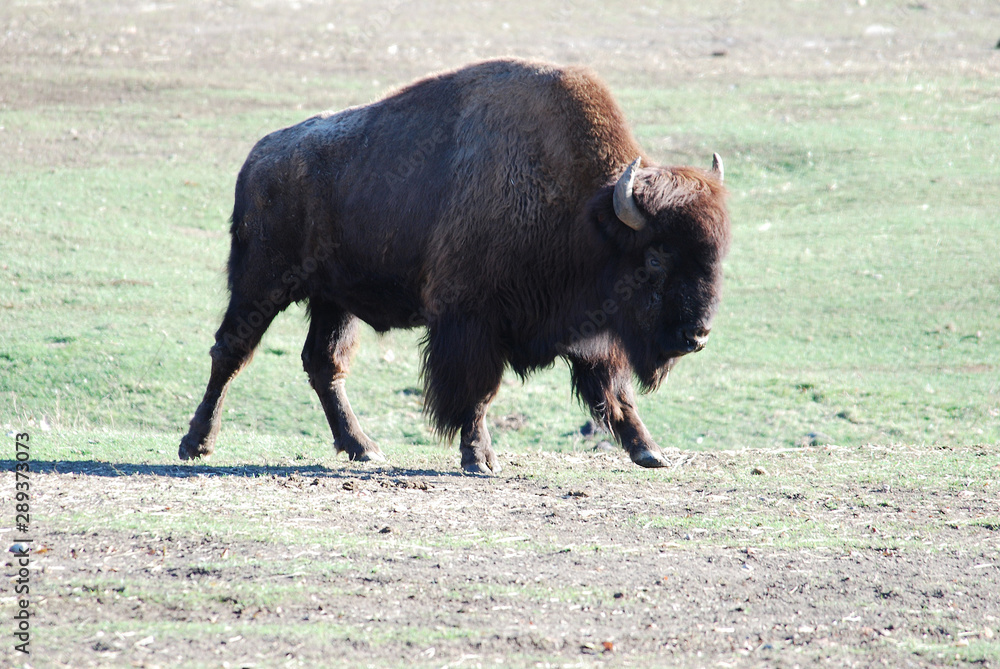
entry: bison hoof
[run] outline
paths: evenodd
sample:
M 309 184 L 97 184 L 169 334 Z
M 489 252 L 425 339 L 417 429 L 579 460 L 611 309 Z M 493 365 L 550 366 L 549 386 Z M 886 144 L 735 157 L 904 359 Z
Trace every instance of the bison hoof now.
M 493 461 L 492 465 L 482 462 L 474 462 L 469 464 L 463 465 L 463 470 L 468 474 L 472 474 L 489 476 L 498 475 L 502 470 L 502 469 L 498 462 Z
M 385 455 L 379 450 L 366 450 L 354 455 L 350 455 L 348 460 L 355 462 L 382 462 L 386 461 Z
M 662 453 L 643 448 L 630 454 L 632 461 L 639 466 L 646 468 L 660 468 L 668 466 L 668 462 Z
M 187 435 L 181 440 L 178 451 L 178 457 L 182 460 L 191 460 L 209 457 L 213 451 L 213 444 L 210 442 L 201 442 L 196 438 L 191 437 L 191 435 Z

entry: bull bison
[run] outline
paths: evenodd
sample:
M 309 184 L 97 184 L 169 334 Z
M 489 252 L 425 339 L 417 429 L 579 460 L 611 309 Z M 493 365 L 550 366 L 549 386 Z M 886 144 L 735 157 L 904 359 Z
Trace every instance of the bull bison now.
M 440 435 L 450 440 L 459 431 L 462 468 L 486 475 L 500 470 L 484 417 L 508 365 L 521 377 L 562 357 L 569 363 L 575 394 L 641 467 L 661 467 L 667 462 L 637 413 L 632 376 L 644 392 L 657 388 L 680 357 L 704 348 L 720 295 L 723 260 L 730 238 L 721 160 L 715 154 L 711 170 L 657 166 L 644 155 L 607 87 L 589 70 L 503 58 L 424 78 L 377 102 L 315 117 L 266 136 L 251 150 L 236 180 L 228 269 L 229 305 L 214 341 L 209 385 L 178 450 L 181 459 L 204 457 L 213 451 L 227 387 L 247 363 L 274 316 L 293 302 L 307 301 L 310 324 L 301 359 L 330 423 L 336 449 L 354 460 L 383 460 L 382 451 L 362 430 L 345 394 L 345 380 L 358 340 L 359 319 L 379 331 L 426 326 L 422 365 L 426 410 Z

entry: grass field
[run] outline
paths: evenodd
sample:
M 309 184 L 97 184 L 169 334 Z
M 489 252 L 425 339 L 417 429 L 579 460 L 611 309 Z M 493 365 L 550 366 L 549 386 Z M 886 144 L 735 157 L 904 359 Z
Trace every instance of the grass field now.
M 507 657 L 512 664 L 612 661 L 642 664 L 676 639 L 668 664 L 795 664 L 762 630 L 773 623 L 813 629 L 805 655 L 822 658 L 818 617 L 794 624 L 796 605 L 762 606 L 761 623 L 714 624 L 739 631 L 712 636 L 694 598 L 684 607 L 704 630 L 650 613 L 649 625 L 682 625 L 670 634 L 640 631 L 632 652 L 604 653 L 600 642 L 632 627 L 609 624 L 569 644 L 556 615 L 517 635 L 504 628 L 553 597 L 583 609 L 626 588 L 640 588 L 675 559 L 680 581 L 695 588 L 701 558 L 749 550 L 774 569 L 790 554 L 810 564 L 817 584 L 835 573 L 811 557 L 862 553 L 913 567 L 886 571 L 899 593 L 912 574 L 942 574 L 983 600 L 978 607 L 924 607 L 918 595 L 878 598 L 900 616 L 893 634 L 866 618 L 833 645 L 834 662 L 977 662 L 996 667 L 996 585 L 1000 419 L 1000 117 L 997 113 L 998 10 L 993 2 L 801 2 L 653 4 L 557 2 L 451 5 L 394 1 L 383 3 L 11 3 L 0 15 L 0 426 L 32 435 L 38 531 L 54 570 L 39 572 L 47 587 L 37 604 L 35 667 L 72 663 L 58 648 L 83 648 L 90 664 L 170 663 L 138 642 L 149 636 L 196 639 L 168 648 L 186 666 L 219 666 L 218 637 L 251 639 L 258 667 L 284 659 L 316 664 L 331 646 L 356 663 L 454 665 Z M 307 324 L 298 306 L 276 320 L 251 366 L 233 384 L 212 466 L 179 467 L 175 450 L 207 381 L 209 345 L 226 303 L 224 268 L 234 181 L 245 154 L 261 135 L 327 108 L 363 103 L 429 71 L 503 53 L 590 64 L 611 84 L 644 147 L 662 163 L 708 165 L 714 150 L 724 157 L 734 231 L 723 304 L 708 349 L 680 363 L 665 388 L 640 400 L 641 415 L 678 466 L 659 474 L 633 470 L 622 453 L 594 454 L 563 365 L 505 384 L 491 411 L 505 476 L 491 483 L 457 477 L 457 447 L 439 445 L 421 417 L 418 332 L 366 333 L 347 388 L 356 412 L 393 466 L 364 469 L 333 459 L 329 428 L 298 360 Z M 422 551 L 424 546 L 451 574 L 536 569 L 543 580 L 535 591 L 514 577 L 456 582 L 405 612 L 433 622 L 443 601 L 455 610 L 478 595 L 526 602 L 443 630 L 380 615 L 396 594 L 358 605 L 370 574 Z M 304 589 L 343 603 L 348 618 L 311 630 L 273 612 L 304 607 Z M 615 546 L 582 562 L 598 586 L 560 582 L 564 546 L 600 544 Z M 102 571 L 108 548 L 163 564 L 160 571 Z M 882 501 L 899 510 L 887 543 L 864 534 L 870 516 Z M 576 509 L 549 540 L 541 495 Z M 715 500 L 711 521 L 670 501 L 685 492 Z M 166 541 L 189 545 L 174 556 L 206 572 L 169 577 Z M 816 527 L 785 518 L 794 494 L 803 494 Z M 156 605 L 133 622 L 113 593 Z M 831 586 L 824 615 L 855 620 Z M 422 564 L 401 578 L 408 588 L 439 576 Z M 632 558 L 637 572 L 597 575 L 598 568 Z M 497 513 L 480 527 L 459 512 L 463 494 L 472 496 L 465 513 Z M 293 523 L 280 533 L 271 523 L 300 514 L 328 524 Z M 377 534 L 401 514 L 407 539 Z M 739 655 L 753 635 L 773 655 Z M 138 635 L 119 647 L 96 633 Z M 71 545 L 91 551 L 73 572 Z M 233 614 L 255 607 L 268 613 L 255 622 Z M 846 576 L 874 589 L 863 574 L 867 562 Z M 231 541 L 241 567 L 219 557 Z M 405 486 L 411 480 L 429 482 L 436 494 Z M 207 512 L 186 497 L 190 492 L 211 501 Z M 13 469 L 13 438 L 0 457 Z M 733 536 L 729 527 L 769 527 Z M 22 662 L 4 645 L 3 664 Z M 108 616 L 86 613 L 100 599 Z

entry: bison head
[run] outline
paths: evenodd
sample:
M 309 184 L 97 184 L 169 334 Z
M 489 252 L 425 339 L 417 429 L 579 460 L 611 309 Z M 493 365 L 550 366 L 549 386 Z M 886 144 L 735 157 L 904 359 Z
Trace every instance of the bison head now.
M 616 183 L 612 198 L 615 220 L 608 223 L 618 229 L 609 230 L 620 250 L 616 263 L 613 291 L 619 304 L 617 331 L 633 369 L 645 391 L 660 385 L 679 357 L 703 349 L 707 343 L 721 294 L 722 262 L 728 248 L 730 235 L 721 160 L 716 153 L 711 171 L 685 167 L 640 167 L 641 158 L 632 163 Z

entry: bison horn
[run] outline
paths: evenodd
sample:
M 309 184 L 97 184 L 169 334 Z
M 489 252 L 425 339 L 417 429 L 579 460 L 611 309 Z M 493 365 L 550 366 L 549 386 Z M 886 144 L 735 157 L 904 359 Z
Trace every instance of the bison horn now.
M 724 182 L 724 169 L 722 160 L 718 153 L 713 153 L 713 159 L 712 166 L 711 170 L 720 182 Z
M 633 191 L 636 174 L 642 160 L 641 156 L 631 163 L 616 183 L 613 198 L 614 209 L 617 216 L 624 224 L 636 231 L 643 229 L 646 224 L 646 218 L 637 206 L 633 195 Z

